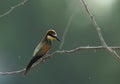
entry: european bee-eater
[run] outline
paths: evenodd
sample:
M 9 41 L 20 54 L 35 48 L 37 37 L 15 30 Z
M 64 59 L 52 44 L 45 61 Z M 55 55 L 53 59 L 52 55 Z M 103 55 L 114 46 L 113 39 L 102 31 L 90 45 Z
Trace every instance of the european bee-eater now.
M 56 40 L 60 41 L 57 36 L 57 32 L 56 34 L 55 30 L 49 29 L 51 30 L 48 30 L 41 41 L 37 46 L 34 51 L 33 56 L 33 57 L 30 61 L 26 68 L 25 73 L 24 71 L 25 76 L 30 69 L 31 69 L 32 65 L 45 55 L 47 52 L 51 47 L 52 43 L 51 42 L 56 39 Z

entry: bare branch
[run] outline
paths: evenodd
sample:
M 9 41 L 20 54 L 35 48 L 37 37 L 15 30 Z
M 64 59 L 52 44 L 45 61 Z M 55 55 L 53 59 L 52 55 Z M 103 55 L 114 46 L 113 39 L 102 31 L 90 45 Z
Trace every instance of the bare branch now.
M 66 26 L 63 33 L 60 46 L 59 45 L 59 49 L 62 49 L 63 45 L 64 45 L 65 39 L 69 29 L 73 19 L 77 11 L 78 6 L 76 6 L 76 8 L 73 12 L 71 16 L 70 16 Z
M 19 7 L 25 4 L 28 0 L 23 0 L 23 1 L 13 6 L 7 11 L 4 13 L 0 15 L 0 19 L 1 18 L 9 14 L 15 9 L 18 7 Z
M 60 48 L 61 50 L 64 44 L 65 38 L 67 34 L 69 28 L 73 19 L 74 14 L 72 15 L 71 15 L 67 24 L 64 31 L 61 42 L 59 49 Z
M 65 42 L 65 39 L 69 29 L 74 17 L 75 17 L 76 14 L 78 10 L 77 9 L 79 5 L 77 5 L 74 10 L 71 16 L 70 16 L 66 26 L 63 33 L 60 46 L 59 45 L 59 49 L 63 49 L 62 48 Z
M 69 50 L 63 50 L 59 51 L 59 50 L 56 51 L 51 54 L 48 54 L 44 57 L 37 63 L 32 66 L 32 68 L 35 67 L 39 65 L 46 60 L 49 59 L 56 54 L 68 54 L 77 52 L 81 50 L 95 50 L 102 49 L 106 49 L 110 52 L 120 60 L 120 59 L 119 55 L 113 50 L 120 50 L 120 47 L 109 47 L 106 43 L 102 35 L 100 28 L 97 24 L 94 18 L 87 5 L 85 1 L 86 0 L 79 0 L 83 2 L 82 3 L 85 9 L 88 14 L 89 18 L 90 16 L 91 21 L 95 27 L 96 28 L 96 32 L 97 32 L 101 42 L 102 46 L 93 46 L 89 47 L 91 46 L 83 47 L 79 47 Z M 24 0 L 23 2 L 18 3 L 18 4 L 13 6 L 6 12 L 1 15 L 0 14 L 0 18 L 1 18 L 9 14 L 16 8 L 20 6 L 25 4 L 28 0 Z M 4 72 L 0 72 L 0 75 L 11 75 L 21 73 L 25 71 L 25 68 L 22 69 L 14 71 Z M 65 33 L 64 31 L 65 34 L 63 36 L 63 43 L 61 45 L 62 47 L 64 43 L 64 39 L 66 35 L 68 30 L 73 18 L 73 14 L 70 18 L 70 19 L 65 29 Z
M 101 32 L 101 28 L 99 27 L 92 14 L 89 9 L 85 0 L 80 0 L 80 3 L 81 1 L 87 13 L 91 20 L 91 21 L 93 24 L 96 30 L 96 32 L 97 32 L 102 45 L 103 46 L 105 46 L 108 51 L 112 54 L 118 59 L 120 60 L 120 56 L 113 50 L 109 47 L 108 46 L 105 41 L 103 37 Z
M 44 57 L 37 63 L 32 66 L 32 68 L 38 66 L 39 65 L 46 60 L 51 58 L 52 57 L 57 54 L 68 54 L 77 52 L 81 50 L 95 50 L 106 49 L 106 47 L 104 46 L 90 46 L 92 47 L 88 46 L 86 47 L 79 47 L 69 50 L 63 50 L 59 51 L 59 50 L 56 51 L 51 54 L 48 54 Z M 4 72 L 0 72 L 0 75 L 11 75 L 15 74 L 22 73 L 25 71 L 25 68 L 15 71 Z M 120 50 L 120 47 L 109 47 L 112 49 L 116 50 Z

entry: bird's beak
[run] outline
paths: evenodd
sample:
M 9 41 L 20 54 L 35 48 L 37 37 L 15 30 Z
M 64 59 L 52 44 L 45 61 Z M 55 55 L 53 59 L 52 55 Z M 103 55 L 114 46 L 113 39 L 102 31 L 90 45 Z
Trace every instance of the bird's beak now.
M 60 39 L 56 36 L 55 35 L 56 40 L 60 42 Z
M 60 40 L 57 36 L 57 34 L 55 34 L 54 37 L 56 40 L 60 42 Z

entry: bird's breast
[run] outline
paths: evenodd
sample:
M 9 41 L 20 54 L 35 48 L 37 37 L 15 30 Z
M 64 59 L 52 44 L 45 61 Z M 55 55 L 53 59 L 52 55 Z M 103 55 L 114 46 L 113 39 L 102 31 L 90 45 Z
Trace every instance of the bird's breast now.
M 43 55 L 47 53 L 47 52 L 50 48 L 50 46 L 51 45 L 47 44 L 43 46 L 41 50 L 41 54 L 43 54 Z

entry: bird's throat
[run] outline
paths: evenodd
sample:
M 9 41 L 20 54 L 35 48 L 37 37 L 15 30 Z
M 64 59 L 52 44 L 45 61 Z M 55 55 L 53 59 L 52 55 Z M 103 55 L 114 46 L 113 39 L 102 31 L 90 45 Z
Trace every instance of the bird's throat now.
M 51 41 L 55 40 L 55 38 L 49 35 L 48 34 L 47 39 L 49 39 Z

